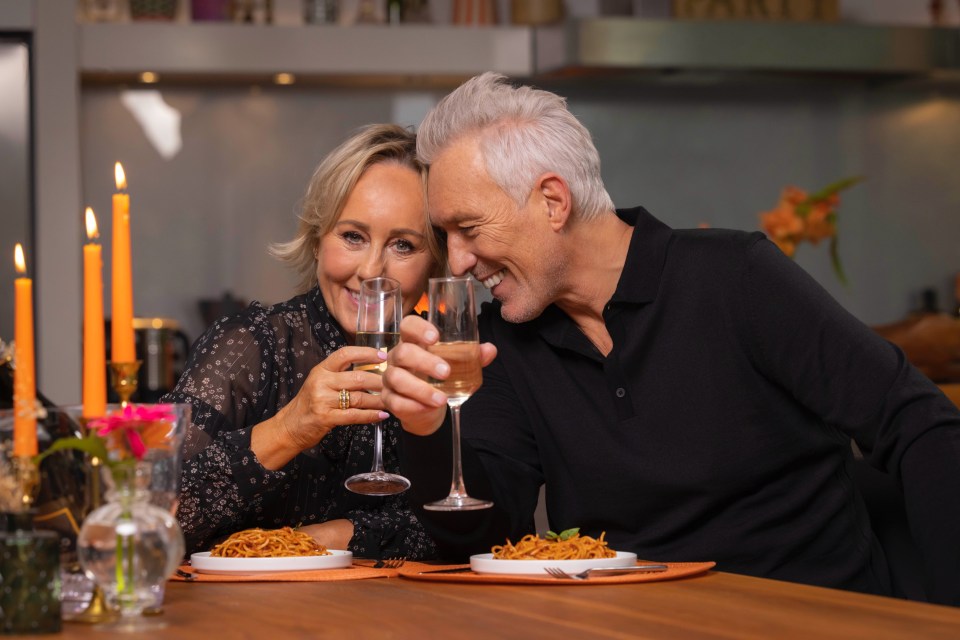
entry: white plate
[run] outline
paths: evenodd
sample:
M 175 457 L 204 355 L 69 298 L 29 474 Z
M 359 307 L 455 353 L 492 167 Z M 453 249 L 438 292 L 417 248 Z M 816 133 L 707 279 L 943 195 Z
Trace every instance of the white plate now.
M 636 564 L 637 558 L 636 553 L 626 552 L 617 552 L 616 557 L 578 560 L 513 560 L 493 559 L 493 553 L 479 554 L 470 557 L 470 568 L 477 573 L 525 575 L 545 575 L 545 567 L 556 567 L 568 572 L 580 572 L 590 568 L 605 567 L 624 567 Z
M 208 574 L 241 575 L 323 569 L 345 568 L 352 565 L 352 551 L 329 550 L 330 555 L 318 556 L 302 556 L 267 558 L 246 558 L 212 557 L 209 552 L 200 552 L 190 555 L 191 566 L 199 572 Z

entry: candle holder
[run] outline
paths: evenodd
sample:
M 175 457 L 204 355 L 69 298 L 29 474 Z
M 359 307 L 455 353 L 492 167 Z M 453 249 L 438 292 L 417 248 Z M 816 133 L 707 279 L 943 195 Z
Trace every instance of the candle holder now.
M 138 371 L 143 361 L 138 360 L 130 362 L 122 362 L 110 361 L 109 364 L 111 386 L 117 394 L 120 400 L 121 407 L 126 407 L 129 403 L 131 398 L 136 391 L 138 386 Z
M 105 593 L 100 586 L 94 583 L 89 603 L 83 610 L 63 617 L 64 621 L 92 624 L 111 622 L 118 618 L 119 614 L 108 605 Z M 85 481 L 86 486 L 83 518 L 102 505 L 101 473 L 103 461 L 97 456 L 90 456 Z M 89 433 L 87 426 L 89 418 L 79 417 L 77 419 L 84 431 L 85 435 Z M 134 392 L 136 387 L 136 377 L 134 373 Z M 133 363 L 139 368 L 139 362 Z

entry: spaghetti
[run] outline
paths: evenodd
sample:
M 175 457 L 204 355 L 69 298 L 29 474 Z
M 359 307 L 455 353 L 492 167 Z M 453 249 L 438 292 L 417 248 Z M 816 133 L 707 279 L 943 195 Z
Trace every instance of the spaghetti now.
M 274 530 L 265 530 L 258 528 L 244 530 L 234 533 L 225 540 L 212 548 L 210 555 L 220 557 L 243 558 L 270 557 L 315 556 L 330 555 L 328 550 L 307 533 L 287 527 Z
M 573 533 L 565 537 L 564 534 L 549 536 L 545 539 L 535 534 L 526 535 L 515 545 L 508 540 L 505 545 L 499 545 L 492 547 L 493 559 L 524 560 L 573 560 L 616 557 L 616 552 L 608 547 L 604 539 L 605 531 L 597 539 L 587 536 L 582 536 L 578 533 Z

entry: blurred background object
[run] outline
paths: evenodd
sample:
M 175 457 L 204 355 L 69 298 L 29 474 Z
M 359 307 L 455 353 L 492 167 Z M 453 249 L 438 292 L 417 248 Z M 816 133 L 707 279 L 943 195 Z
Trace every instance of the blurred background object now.
M 953 314 L 942 311 L 939 306 L 936 289 L 923 290 L 921 307 L 901 321 L 890 324 L 874 326 L 873 329 L 883 337 L 901 348 L 909 361 L 935 382 L 940 383 L 960 383 L 960 319 Z
M 191 14 L 192 21 L 226 21 L 231 20 L 232 0 L 190 0 Z
M 177 15 L 179 0 L 129 0 L 130 17 L 134 20 L 148 20 L 173 21 Z
M 492 0 L 453 0 L 452 24 L 470 26 L 468 25 L 480 26 L 496 24 L 497 20 L 496 3 Z
M 80 9 L 82 19 L 92 22 L 110 22 L 119 20 L 121 16 L 121 0 L 81 0 Z
M 336 24 L 339 16 L 338 0 L 303 0 L 304 14 L 304 21 L 308 24 Z
M 511 0 L 511 23 L 518 25 L 546 25 L 560 22 L 564 16 L 564 8 L 562 0 Z
M 168 318 L 134 318 L 135 340 L 138 358 L 143 361 L 139 371 L 138 398 L 140 402 L 156 402 L 163 395 L 171 391 L 185 368 L 190 346 L 189 337 L 181 330 L 178 321 Z

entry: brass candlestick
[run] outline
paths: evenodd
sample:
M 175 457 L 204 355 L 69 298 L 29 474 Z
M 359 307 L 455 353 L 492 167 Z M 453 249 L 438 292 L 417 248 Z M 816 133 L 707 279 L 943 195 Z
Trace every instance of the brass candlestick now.
M 105 594 L 99 585 L 94 584 L 90 601 L 83 610 L 73 614 L 62 616 L 65 621 L 91 624 L 114 621 L 118 618 L 118 614 L 107 603 Z M 102 462 L 98 456 L 90 456 L 90 466 L 87 471 L 84 511 L 84 519 L 93 511 L 101 506 L 101 476 Z M 88 418 L 80 417 L 79 421 L 86 435 Z
M 129 403 L 131 398 L 136 391 L 138 386 L 138 371 L 143 361 L 137 360 L 130 362 L 122 362 L 110 361 L 109 365 L 111 385 L 120 399 L 120 403 L 122 407 L 126 407 Z

